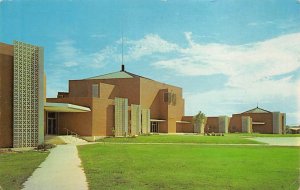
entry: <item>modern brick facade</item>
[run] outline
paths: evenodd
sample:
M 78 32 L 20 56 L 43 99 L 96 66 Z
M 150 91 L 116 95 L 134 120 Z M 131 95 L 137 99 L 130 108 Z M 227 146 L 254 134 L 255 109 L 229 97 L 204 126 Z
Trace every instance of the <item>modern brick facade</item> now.
M 228 132 L 233 133 L 237 132 L 242 133 L 249 133 L 251 132 L 255 133 L 276 134 L 281 134 L 285 132 L 285 126 L 286 118 L 285 113 L 276 112 L 272 112 L 256 107 L 256 108 L 249 110 L 239 114 L 233 114 L 231 118 L 228 117 L 229 122 L 222 127 L 228 127 Z M 213 132 L 218 133 L 222 132 L 220 124 L 220 119 L 225 116 L 219 117 L 208 117 L 207 122 L 205 129 L 206 132 Z
M 59 92 L 56 98 L 45 98 L 46 90 L 46 80 L 43 69 L 43 48 L 15 41 L 13 45 L 0 43 L 0 147 L 31 147 L 44 143 L 44 135 L 50 134 L 59 135 L 72 132 L 84 137 L 89 140 L 94 140 L 99 137 L 108 136 L 117 136 L 138 135 L 144 133 L 203 133 L 203 127 L 200 132 L 192 123 L 193 117 L 184 115 L 184 101 L 181 88 L 156 81 L 126 71 L 123 64 L 120 71 L 80 80 L 69 80 L 69 92 Z M 285 133 L 285 113 L 271 112 L 258 107 L 242 113 L 234 114 L 230 117 L 225 116 L 213 117 L 208 117 L 204 132 L 227 133 L 248 133 L 252 132 L 263 133 Z
M 44 142 L 44 79 L 43 56 L 43 48 L 20 42 L 14 41 L 14 45 L 11 45 L 0 43 L 0 136 L 0 147 L 33 147 Z
M 67 129 L 84 136 L 93 137 L 106 136 L 110 136 L 117 132 L 118 125 L 115 119 L 120 120 L 116 116 L 116 98 L 126 99 L 129 113 L 124 117 L 128 118 L 128 129 L 126 129 L 126 134 L 130 135 L 133 130 L 132 134 L 147 133 L 146 129 L 143 130 L 143 119 L 142 115 L 144 108 L 149 110 L 150 122 L 147 127 L 149 132 L 165 133 L 188 132 L 193 132 L 193 128 L 191 123 L 192 117 L 188 117 L 184 116 L 184 100 L 182 97 L 182 89 L 174 86 L 162 83 L 143 77 L 127 72 L 123 67 L 121 71 L 117 72 L 81 80 L 69 80 L 69 92 L 59 92 L 57 98 L 48 98 L 46 102 L 51 102 L 70 103 L 91 108 L 92 112 L 80 113 L 59 113 L 58 119 L 59 133 L 64 134 Z M 131 119 L 132 115 L 131 112 L 134 105 L 140 106 L 141 118 L 140 131 L 136 132 L 136 126 Z M 130 129 L 134 126 L 134 130 Z M 121 136 L 118 132 L 117 136 Z

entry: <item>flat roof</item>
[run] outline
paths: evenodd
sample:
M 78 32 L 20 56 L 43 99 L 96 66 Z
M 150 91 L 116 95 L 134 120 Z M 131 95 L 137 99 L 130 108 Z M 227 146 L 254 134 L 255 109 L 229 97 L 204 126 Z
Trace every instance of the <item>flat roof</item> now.
M 292 128 L 288 128 L 291 130 L 300 130 L 300 127 L 294 127 Z
M 44 110 L 50 112 L 87 112 L 91 111 L 91 109 L 87 107 L 77 105 L 66 103 L 54 103 L 46 102 L 44 106 Z
M 176 121 L 176 123 L 189 124 L 192 122 L 184 121 Z
M 252 124 L 259 125 L 264 125 L 266 123 L 264 122 L 252 122 Z
M 157 119 L 150 119 L 150 121 L 155 122 L 165 122 L 167 120 Z

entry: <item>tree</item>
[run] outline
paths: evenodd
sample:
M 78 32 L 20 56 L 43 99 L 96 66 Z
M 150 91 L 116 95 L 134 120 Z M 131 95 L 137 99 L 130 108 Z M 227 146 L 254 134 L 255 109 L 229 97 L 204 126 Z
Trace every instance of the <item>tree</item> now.
M 203 114 L 200 110 L 197 115 L 193 116 L 193 120 L 194 132 L 199 133 L 204 133 L 204 128 L 206 124 L 207 120 L 207 118 L 204 113 Z

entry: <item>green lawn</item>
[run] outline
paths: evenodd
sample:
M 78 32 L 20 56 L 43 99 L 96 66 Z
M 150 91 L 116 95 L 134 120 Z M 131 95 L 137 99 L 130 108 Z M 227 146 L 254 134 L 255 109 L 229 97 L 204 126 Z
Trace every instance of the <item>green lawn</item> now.
M 130 137 L 126 138 L 120 137 L 122 138 L 106 138 L 98 140 L 99 142 L 103 142 L 134 143 L 193 143 L 214 144 L 260 144 L 262 143 L 253 140 L 247 139 L 240 135 L 236 134 L 225 134 L 225 136 L 214 136 L 192 135 L 157 135 L 143 136 L 139 136 L 134 138 Z
M 7 153 L 1 153 L 0 156 L 0 187 L 5 190 L 9 190 L 20 189 L 22 185 L 33 172 L 47 156 L 48 154 L 47 152 L 43 152 L 27 151 L 29 152 Z
M 298 189 L 299 165 L 299 148 L 289 147 L 247 146 L 206 146 L 171 144 L 149 144 L 145 145 L 137 144 L 106 144 L 83 145 L 78 147 L 83 166 L 86 174 L 90 189 L 118 189 L 122 190 L 127 189 L 213 189 L 270 189 L 274 190 L 279 189 Z

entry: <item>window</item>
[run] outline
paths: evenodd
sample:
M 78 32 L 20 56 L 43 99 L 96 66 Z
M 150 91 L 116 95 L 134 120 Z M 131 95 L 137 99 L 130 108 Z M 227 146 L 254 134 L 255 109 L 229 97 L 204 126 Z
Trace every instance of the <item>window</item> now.
M 168 94 L 170 93 L 164 93 L 164 102 L 168 102 L 169 97 Z
M 174 93 L 172 93 L 172 105 L 175 106 L 176 104 L 176 94 Z
M 164 93 L 164 102 L 168 103 L 170 105 L 171 103 L 174 107 L 176 104 L 176 94 L 171 92 L 168 92 Z
M 93 84 L 92 87 L 92 97 L 94 97 L 98 98 L 99 96 L 99 84 Z

